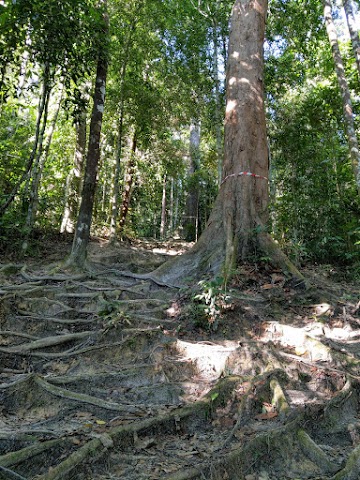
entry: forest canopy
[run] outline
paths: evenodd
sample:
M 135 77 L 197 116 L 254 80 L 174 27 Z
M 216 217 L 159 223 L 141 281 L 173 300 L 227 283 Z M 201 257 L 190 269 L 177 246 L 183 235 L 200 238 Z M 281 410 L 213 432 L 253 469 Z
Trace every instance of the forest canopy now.
M 161 0 L 97 1 L 87 0 L 45 1 L 2 0 L 0 4 L 0 241 L 4 248 L 9 241 L 23 251 L 30 248 L 38 232 L 54 231 L 73 234 L 76 229 L 81 199 L 89 198 L 91 214 L 86 216 L 92 234 L 105 236 L 113 240 L 137 237 L 198 239 L 205 228 L 223 178 L 225 97 L 228 62 L 229 21 L 233 2 L 214 0 Z M 272 0 L 268 3 L 265 40 L 265 101 L 269 158 L 270 210 L 266 228 L 296 265 L 309 261 L 326 263 L 359 264 L 360 220 L 358 157 L 354 156 L 359 128 L 359 24 L 359 1 Z M 87 167 L 91 148 L 97 156 L 91 181 Z M 344 83 L 334 61 L 337 46 L 342 62 Z M 329 29 L 329 21 L 334 23 L 336 45 Z M 99 112 L 101 119 L 94 120 L 93 112 Z M 100 66 L 104 81 L 98 78 Z

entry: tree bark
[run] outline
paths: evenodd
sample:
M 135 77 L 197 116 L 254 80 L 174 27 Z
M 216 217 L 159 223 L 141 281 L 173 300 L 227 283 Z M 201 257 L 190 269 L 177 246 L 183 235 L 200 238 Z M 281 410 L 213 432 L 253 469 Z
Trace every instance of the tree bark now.
M 252 261 L 261 254 L 269 256 L 274 264 L 281 267 L 287 274 L 303 280 L 302 275 L 291 263 L 266 231 L 266 225 L 268 218 L 268 154 L 264 100 L 264 71 L 263 48 L 267 7 L 267 0 L 236 0 L 232 11 L 226 81 L 226 104 L 223 179 L 219 193 L 206 228 L 195 247 L 187 254 L 169 261 L 158 269 L 153 275 L 170 284 L 181 285 L 185 277 L 196 279 L 204 275 L 221 275 L 228 278 L 235 267 L 245 261 Z
M 349 31 L 353 50 L 357 66 L 358 73 L 360 81 L 360 44 L 359 31 L 358 31 L 354 14 L 351 0 L 343 0 L 343 4 L 346 16 Z
M 350 152 L 350 156 L 358 193 L 360 196 L 360 152 L 355 129 L 352 105 L 347 79 L 346 79 L 344 66 L 340 50 L 335 26 L 333 22 L 331 0 L 323 0 L 325 23 L 334 61 L 337 78 L 342 98 L 344 119 Z
M 119 232 L 120 236 L 122 235 L 128 212 L 131 198 L 131 191 L 132 187 L 135 168 L 135 156 L 137 145 L 137 136 L 136 131 L 134 134 L 130 156 L 125 180 L 122 203 L 121 212 L 121 216 L 119 224 Z
M 90 126 L 89 142 L 85 168 L 81 202 L 71 253 L 66 263 L 66 266 L 76 266 L 82 269 L 85 265 L 87 253 L 87 247 L 90 237 L 90 231 L 97 179 L 98 167 L 100 156 L 100 140 L 105 100 L 106 83 L 107 73 L 107 60 L 105 52 L 100 52 L 98 60 L 92 111 Z M 109 22 L 106 21 L 106 27 Z

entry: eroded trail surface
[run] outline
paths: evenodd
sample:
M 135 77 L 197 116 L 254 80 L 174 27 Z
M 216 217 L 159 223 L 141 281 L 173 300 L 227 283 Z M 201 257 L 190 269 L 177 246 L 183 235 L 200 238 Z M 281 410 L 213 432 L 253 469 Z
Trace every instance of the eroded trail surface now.
M 91 273 L 78 274 L 54 269 L 55 264 L 34 261 L 21 264 L 0 264 L 0 479 L 107 479 L 144 480 L 217 479 L 273 480 L 290 479 L 360 479 L 360 334 L 359 299 L 357 285 L 344 287 L 313 272 L 311 281 L 317 287 L 305 292 L 287 284 L 280 274 L 270 271 L 259 274 L 253 269 L 240 273 L 230 292 L 231 307 L 220 320 L 218 331 L 209 333 L 196 322 L 197 309 L 188 302 L 193 294 L 157 283 L 144 275 L 166 260 L 165 252 L 142 245 L 111 248 L 98 242 L 92 245 L 90 259 Z

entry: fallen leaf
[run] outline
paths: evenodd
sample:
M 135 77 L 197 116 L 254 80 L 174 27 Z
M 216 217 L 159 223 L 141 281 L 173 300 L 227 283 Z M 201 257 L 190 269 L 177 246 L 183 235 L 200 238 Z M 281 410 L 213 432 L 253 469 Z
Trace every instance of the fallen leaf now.
M 263 413 L 269 412 L 273 412 L 274 411 L 274 407 L 271 403 L 263 402 L 263 411 L 264 409 Z
M 272 419 L 278 416 L 278 413 L 276 412 L 269 412 L 261 414 L 255 416 L 255 419 L 258 420 L 267 420 Z
M 180 457 L 185 457 L 197 455 L 199 454 L 199 452 L 195 450 L 188 452 L 176 452 L 176 455 Z
M 107 423 L 105 421 L 101 420 L 96 420 L 96 424 L 99 425 L 104 425 Z

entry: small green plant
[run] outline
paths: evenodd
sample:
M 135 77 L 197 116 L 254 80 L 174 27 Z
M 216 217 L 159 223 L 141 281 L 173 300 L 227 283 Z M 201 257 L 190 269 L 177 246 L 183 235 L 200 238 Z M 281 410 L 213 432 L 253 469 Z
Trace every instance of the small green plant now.
M 212 328 L 216 328 L 218 320 L 221 315 L 229 306 L 231 302 L 231 298 L 227 291 L 225 278 L 221 277 L 217 277 L 212 280 L 203 280 L 198 283 L 201 292 L 194 296 L 194 300 L 198 302 L 199 306 L 206 316 L 208 323 Z
M 104 322 L 104 333 L 106 333 L 111 329 L 116 328 L 125 324 L 131 326 L 132 324 L 131 320 L 127 313 L 123 312 L 119 307 L 118 302 L 114 301 L 103 301 L 100 309 L 98 314 L 103 318 Z

